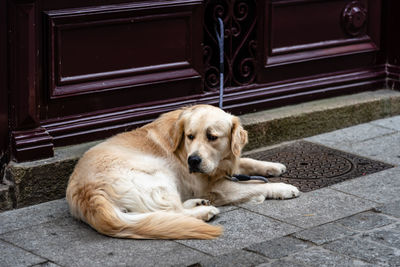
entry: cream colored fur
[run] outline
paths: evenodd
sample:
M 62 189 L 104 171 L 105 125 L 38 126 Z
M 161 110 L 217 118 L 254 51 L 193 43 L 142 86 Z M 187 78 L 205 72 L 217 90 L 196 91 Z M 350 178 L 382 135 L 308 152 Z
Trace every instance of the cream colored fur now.
M 99 232 L 114 237 L 146 239 L 211 239 L 220 235 L 223 228 L 205 223 L 220 212 L 214 205 L 224 205 L 245 202 L 262 202 L 266 198 L 286 199 L 298 196 L 299 192 L 296 187 L 281 183 L 236 183 L 225 179 L 226 175 L 238 174 L 279 175 L 286 170 L 283 164 L 259 161 L 247 158 L 240 158 L 241 150 L 247 142 L 247 133 L 242 127 L 238 118 L 212 106 L 199 105 L 167 113 L 151 123 L 133 131 L 119 134 L 92 148 L 80 159 L 70 178 L 66 195 L 70 210 L 73 216 L 87 223 Z M 192 154 L 201 159 L 195 172 L 189 173 L 188 159 Z

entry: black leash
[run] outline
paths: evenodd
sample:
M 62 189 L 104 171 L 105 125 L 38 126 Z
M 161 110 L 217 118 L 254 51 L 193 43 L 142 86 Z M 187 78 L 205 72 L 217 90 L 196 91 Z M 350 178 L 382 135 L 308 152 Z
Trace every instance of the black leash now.
M 222 19 L 218 17 L 219 28 L 219 32 L 216 24 L 215 27 L 216 37 L 218 42 L 219 48 L 219 59 L 220 67 L 219 65 L 220 73 L 220 83 L 219 106 L 222 110 L 223 108 L 223 100 L 224 88 L 223 90 L 224 82 L 224 24 Z
M 240 174 L 234 174 L 231 176 L 226 176 L 226 178 L 232 181 L 237 182 L 244 181 L 257 180 L 262 181 L 266 183 L 268 183 L 269 182 L 267 178 L 263 176 L 251 176 Z

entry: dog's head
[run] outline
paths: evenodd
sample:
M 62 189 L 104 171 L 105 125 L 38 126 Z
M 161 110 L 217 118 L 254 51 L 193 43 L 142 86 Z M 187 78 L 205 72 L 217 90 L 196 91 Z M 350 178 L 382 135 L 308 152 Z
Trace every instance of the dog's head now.
M 218 108 L 207 105 L 199 105 L 185 109 L 179 117 L 173 129 L 173 149 L 181 154 L 187 162 L 187 167 L 191 173 L 202 173 L 210 175 L 214 174 L 223 165 L 229 165 L 229 162 L 239 157 L 242 149 L 247 142 L 247 133 L 242 127 L 238 118 Z

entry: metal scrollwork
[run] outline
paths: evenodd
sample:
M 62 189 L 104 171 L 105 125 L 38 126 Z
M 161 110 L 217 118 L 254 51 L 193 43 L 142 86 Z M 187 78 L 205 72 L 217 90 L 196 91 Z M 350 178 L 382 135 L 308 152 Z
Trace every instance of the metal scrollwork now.
M 204 45 L 205 89 L 208 91 L 216 91 L 219 87 L 219 63 L 218 44 L 215 33 L 215 27 L 218 17 L 222 19 L 224 23 L 225 29 L 224 33 L 225 37 L 224 58 L 225 65 L 224 82 L 224 87 L 233 87 L 245 85 L 254 82 L 256 75 L 256 49 L 257 45 L 256 38 L 256 0 L 207 0 L 205 4 L 204 35 Z

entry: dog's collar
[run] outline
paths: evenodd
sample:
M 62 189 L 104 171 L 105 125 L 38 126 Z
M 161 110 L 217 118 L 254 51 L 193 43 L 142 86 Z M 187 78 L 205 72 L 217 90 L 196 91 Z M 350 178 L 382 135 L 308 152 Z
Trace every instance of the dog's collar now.
M 262 176 L 251 176 L 240 174 L 234 174 L 231 176 L 226 175 L 225 178 L 232 181 L 237 182 L 242 181 L 257 180 L 262 181 L 266 183 L 268 183 L 268 179 L 266 177 Z

